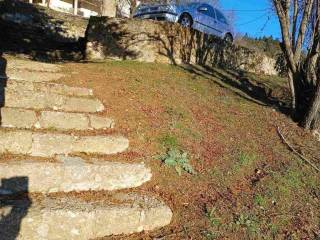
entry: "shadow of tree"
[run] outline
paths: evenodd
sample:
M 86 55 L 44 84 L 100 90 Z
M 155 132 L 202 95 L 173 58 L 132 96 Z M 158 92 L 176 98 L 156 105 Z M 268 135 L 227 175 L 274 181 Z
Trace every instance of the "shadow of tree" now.
M 216 66 L 233 69 L 249 68 L 258 58 L 248 49 L 230 44 L 217 37 L 211 36 L 192 29 L 183 28 L 179 24 L 175 24 L 151 20 L 131 19 L 119 19 L 96 17 L 91 17 L 89 23 L 86 34 L 87 46 L 86 59 L 103 59 L 108 58 L 129 59 L 152 62 L 169 62 L 173 64 L 188 63 L 203 65 Z M 255 58 L 252 62 L 246 60 L 253 59 L 253 55 Z
M 290 104 L 289 93 L 285 94 L 281 97 L 274 96 L 273 92 L 275 89 L 270 88 L 268 85 L 257 81 L 245 72 L 226 69 L 222 71 L 213 67 L 206 66 L 186 65 L 179 66 L 189 72 L 195 74 L 200 75 L 217 84 L 222 87 L 231 90 L 235 94 L 240 97 L 257 104 L 263 106 L 271 106 L 276 108 L 283 113 L 290 114 Z M 285 91 L 283 88 L 281 91 Z
M 215 37 L 204 34 L 196 30 L 192 29 L 183 28 L 177 24 L 169 24 L 165 22 L 153 22 L 157 25 L 155 31 L 147 32 L 142 32 L 132 35 L 132 39 L 139 38 L 136 36 L 144 36 L 142 41 L 153 42 L 157 48 L 157 53 L 162 56 L 169 59 L 169 63 L 176 65 L 183 63 L 187 64 L 192 62 L 201 65 L 206 63 L 210 52 L 211 45 Z M 127 44 L 127 46 L 137 44 L 137 41 L 131 41 L 131 44 Z
M 96 44 L 92 50 L 92 55 L 97 54 L 101 60 L 110 57 L 114 57 L 120 59 L 130 59 L 142 61 L 157 62 L 168 62 L 176 65 L 180 65 L 187 70 L 195 74 L 200 74 L 217 83 L 233 90 L 237 95 L 261 105 L 267 105 L 275 107 L 279 109 L 283 112 L 287 112 L 286 99 L 280 99 L 274 95 L 274 89 L 271 89 L 268 85 L 254 79 L 245 73 L 242 69 L 251 68 L 250 64 L 256 64 L 262 56 L 255 56 L 251 50 L 242 47 L 229 44 L 219 38 L 202 33 L 196 30 L 184 28 L 178 24 L 174 24 L 149 20 L 136 20 L 114 19 L 94 17 L 90 19 L 87 35 L 88 41 L 92 44 Z M 216 67 L 224 69 L 224 71 L 217 71 Z
M 73 22 L 76 26 L 77 22 L 82 21 L 82 19 L 71 15 L 60 15 L 65 18 L 57 19 L 48 13 L 53 11 L 46 8 L 14 0 L 5 0 L 0 2 L 0 50 L 6 53 L 17 54 L 21 53 L 29 55 L 34 59 L 47 61 L 62 60 L 70 60 L 82 58 L 83 46 L 83 39 L 78 40 L 75 36 L 70 35 L 69 31 L 64 24 L 68 21 Z
M 193 61 L 195 57 L 197 63 L 205 63 L 211 48 L 210 43 L 213 38 L 207 35 L 191 29 L 182 28 L 177 24 L 172 24 L 164 22 L 158 22 L 150 20 L 144 21 L 133 19 L 115 19 L 104 17 L 91 17 L 89 23 L 86 34 L 87 47 L 86 54 L 86 59 L 103 59 L 107 58 L 128 59 L 146 61 L 151 61 L 169 62 L 176 65 L 182 63 L 187 63 Z M 159 56 L 164 57 L 159 61 Z
M 0 238 L 3 240 L 13 240 L 17 239 L 20 231 L 22 219 L 27 215 L 29 209 L 32 204 L 31 200 L 28 196 L 28 177 L 12 177 L 14 178 L 4 179 L 1 180 L 0 195 Z
M 102 55 L 97 58 L 103 58 L 106 56 L 110 58 L 118 58 L 122 60 L 131 59 L 135 59 L 139 54 L 135 51 L 130 49 L 131 46 L 138 42 L 133 40 L 134 39 L 126 29 L 124 23 L 125 20 L 119 19 L 114 19 L 106 17 L 90 17 L 89 27 L 87 29 L 86 34 L 87 50 L 90 46 L 91 51 L 86 53 L 87 57 L 92 52 L 96 52 Z M 95 36 L 94 41 L 90 41 L 90 36 Z M 108 24 L 100 24 L 104 22 Z
M 3 56 L 3 54 L 0 50 L 0 125 L 1 127 L 2 119 L 2 113 L 1 108 L 5 106 L 5 89 L 7 85 L 7 80 L 8 80 L 6 72 L 7 66 L 7 61 Z

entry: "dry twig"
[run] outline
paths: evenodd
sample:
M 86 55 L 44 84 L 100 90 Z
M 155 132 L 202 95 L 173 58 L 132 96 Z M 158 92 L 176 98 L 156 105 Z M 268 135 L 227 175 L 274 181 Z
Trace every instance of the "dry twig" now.
M 277 132 L 284 143 L 291 151 L 297 155 L 304 161 L 312 167 L 317 171 L 320 172 L 320 169 L 308 159 L 301 154 L 295 149 L 294 149 L 286 139 L 281 132 L 279 126 L 277 129 Z

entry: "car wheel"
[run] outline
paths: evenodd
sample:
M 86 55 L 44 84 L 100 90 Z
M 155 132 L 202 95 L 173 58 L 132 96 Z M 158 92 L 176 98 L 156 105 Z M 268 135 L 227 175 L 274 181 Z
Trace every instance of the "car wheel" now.
M 191 28 L 193 23 L 192 17 L 190 15 L 186 13 L 182 14 L 182 15 L 179 20 L 179 22 L 182 26 L 187 28 Z
M 227 33 L 224 38 L 224 41 L 230 44 L 234 43 L 233 42 L 233 38 L 231 34 L 229 33 Z

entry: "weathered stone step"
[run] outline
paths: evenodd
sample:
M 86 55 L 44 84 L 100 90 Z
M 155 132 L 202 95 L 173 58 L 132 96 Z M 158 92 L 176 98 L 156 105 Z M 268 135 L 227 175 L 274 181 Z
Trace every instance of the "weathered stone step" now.
M 41 111 L 38 113 L 32 110 L 23 109 L 17 108 L 1 108 L 1 127 L 20 128 L 29 129 L 33 128 L 46 129 L 69 130 L 82 130 L 105 129 L 114 127 L 114 121 L 110 118 L 98 116 L 90 114 L 82 113 L 59 112 L 53 111 Z
M 23 91 L 5 90 L 5 107 L 23 108 L 32 109 L 47 109 L 60 110 L 74 112 L 99 112 L 104 110 L 104 106 L 98 99 L 90 98 L 72 97 L 54 93 L 43 92 L 39 91 Z
M 19 130 L 13 131 L 8 131 L 0 130 L 0 153 L 5 153 L 20 154 L 43 157 L 52 157 L 56 155 L 63 154 L 65 155 L 77 153 L 98 154 L 116 154 L 125 151 L 129 145 L 129 141 L 126 137 L 112 135 L 104 136 L 76 136 L 64 134 L 44 133 L 40 133 L 36 132 Z
M 8 71 L 16 69 L 23 70 L 47 72 L 52 72 L 52 73 L 61 71 L 60 70 L 60 66 L 56 64 L 34 61 L 27 59 L 7 58 L 7 69 Z
M 19 182 L 11 184 L 9 189 L 2 188 L 1 190 L 12 194 L 22 192 L 39 192 L 44 193 L 61 192 L 99 190 L 114 190 L 137 187 L 150 180 L 152 175 L 150 169 L 145 167 L 144 163 L 125 163 L 107 162 L 90 158 L 90 162 L 78 157 L 72 157 L 58 156 L 56 161 L 24 160 L 18 161 L 8 159 L 6 162 L 0 162 L 0 175 L 2 179 L 8 179 L 20 176 L 28 177 L 28 185 Z
M 73 87 L 61 84 L 49 83 L 34 82 L 22 81 L 9 80 L 6 85 L 6 89 L 17 91 L 39 91 L 64 95 L 73 96 L 90 96 L 94 95 L 92 89 L 83 88 L 77 87 Z
M 0 236 L 4 239 L 12 239 L 11 236 L 16 236 L 20 240 L 38 239 L 55 240 L 85 240 L 98 238 L 111 235 L 126 234 L 137 232 L 153 230 L 164 226 L 170 224 L 172 217 L 172 211 L 166 204 L 156 198 L 144 195 L 119 193 L 108 197 L 108 200 L 85 201 L 75 197 L 53 198 L 46 198 L 42 200 L 24 198 L 23 200 L 3 200 L 0 206 Z
M 37 72 L 25 71 L 8 69 L 7 73 L 6 74 L 9 80 L 23 81 L 38 82 L 45 82 L 54 81 L 59 79 L 65 76 L 65 75 L 61 73 L 43 72 Z

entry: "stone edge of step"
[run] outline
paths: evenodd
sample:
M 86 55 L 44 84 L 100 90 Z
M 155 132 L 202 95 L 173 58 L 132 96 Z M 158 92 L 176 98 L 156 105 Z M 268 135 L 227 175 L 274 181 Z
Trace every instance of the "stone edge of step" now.
M 83 191 L 108 191 L 133 188 L 138 187 L 151 180 L 152 176 L 151 169 L 142 162 L 138 163 L 112 162 L 93 159 L 88 160 L 78 157 L 57 156 L 55 160 L 47 161 L 29 158 L 24 160 L 16 160 L 12 159 L 7 162 L 0 162 L 0 173 L 4 179 L 15 179 L 19 173 L 28 183 L 28 185 L 12 182 L 7 190 L 4 186 L 0 191 L 0 195 L 7 195 L 25 192 L 34 192 L 47 193 L 60 192 Z M 34 168 L 42 171 L 33 173 Z M 102 174 L 106 169 L 109 174 Z M 84 177 L 82 174 L 86 174 Z
M 63 131 L 73 130 L 77 131 L 114 129 L 115 122 L 112 118 L 101 116 L 96 115 L 91 113 L 79 113 L 56 111 L 41 110 L 39 111 L 21 108 L 16 108 L 4 107 L 0 109 L 1 113 L 1 127 L 9 128 L 26 129 L 53 129 Z M 21 120 L 23 116 L 24 120 L 22 122 Z M 78 121 L 70 121 L 76 119 Z M 81 123 L 78 119 L 82 119 Z
M 90 97 L 91 98 L 83 97 L 70 96 L 54 93 L 49 93 L 38 91 L 29 91 L 27 90 L 23 91 L 7 90 L 5 94 L 6 94 L 5 107 L 14 108 L 39 109 L 51 109 L 56 111 L 58 110 L 68 112 L 84 112 L 88 113 L 101 112 L 105 110 L 105 106 L 99 99 Z
M 33 82 L 21 80 L 17 80 L 11 79 L 8 82 L 7 80 L 6 89 L 21 91 L 25 90 L 24 86 L 25 88 L 27 85 L 27 89 L 32 89 L 28 91 L 39 91 L 54 93 L 69 96 L 88 97 L 92 97 L 93 95 L 93 89 L 88 88 L 71 86 L 63 84 L 47 82 Z M 59 90 L 61 91 L 56 90 L 55 88 L 61 89 Z
M 123 152 L 129 147 L 129 139 L 119 134 L 97 135 L 92 136 L 88 135 L 83 136 L 79 135 L 70 135 L 62 133 L 46 133 L 24 130 L 9 129 L 3 130 L 0 129 L 0 153 L 6 153 L 28 155 L 40 157 L 53 157 L 57 155 L 66 155 L 78 153 L 96 154 L 101 155 L 115 154 Z M 98 142 L 102 144 L 99 147 L 97 144 Z M 109 149 L 104 148 L 108 145 Z
M 75 197 L 66 196 L 54 198 L 48 196 L 41 200 L 35 200 L 28 198 L 21 200 L 9 200 L 10 204 L 15 206 L 16 209 L 20 208 L 29 212 L 26 216 L 20 232 L 22 234 L 29 234 L 34 237 L 42 236 L 48 239 L 54 239 L 49 236 L 49 232 L 45 231 L 45 237 L 43 231 L 36 231 L 43 229 L 50 229 L 51 234 L 56 231 L 67 231 L 61 234 L 58 239 L 64 239 L 66 233 L 69 237 L 73 235 L 71 230 L 78 228 L 79 232 L 85 232 L 85 237 L 79 236 L 74 239 L 82 239 L 102 237 L 117 234 L 129 234 L 137 232 L 154 230 L 165 226 L 171 223 L 173 215 L 171 208 L 163 201 L 152 195 L 133 193 L 114 193 L 111 197 L 111 201 L 107 199 L 86 201 Z M 57 220 L 57 216 L 60 219 L 66 219 L 67 226 L 62 227 L 53 223 Z M 7 209 L 0 209 L 0 213 L 7 211 Z M 46 222 L 42 221 L 45 215 Z M 5 227 L 11 227 L 8 223 Z M 106 226 L 105 221 L 108 223 Z

